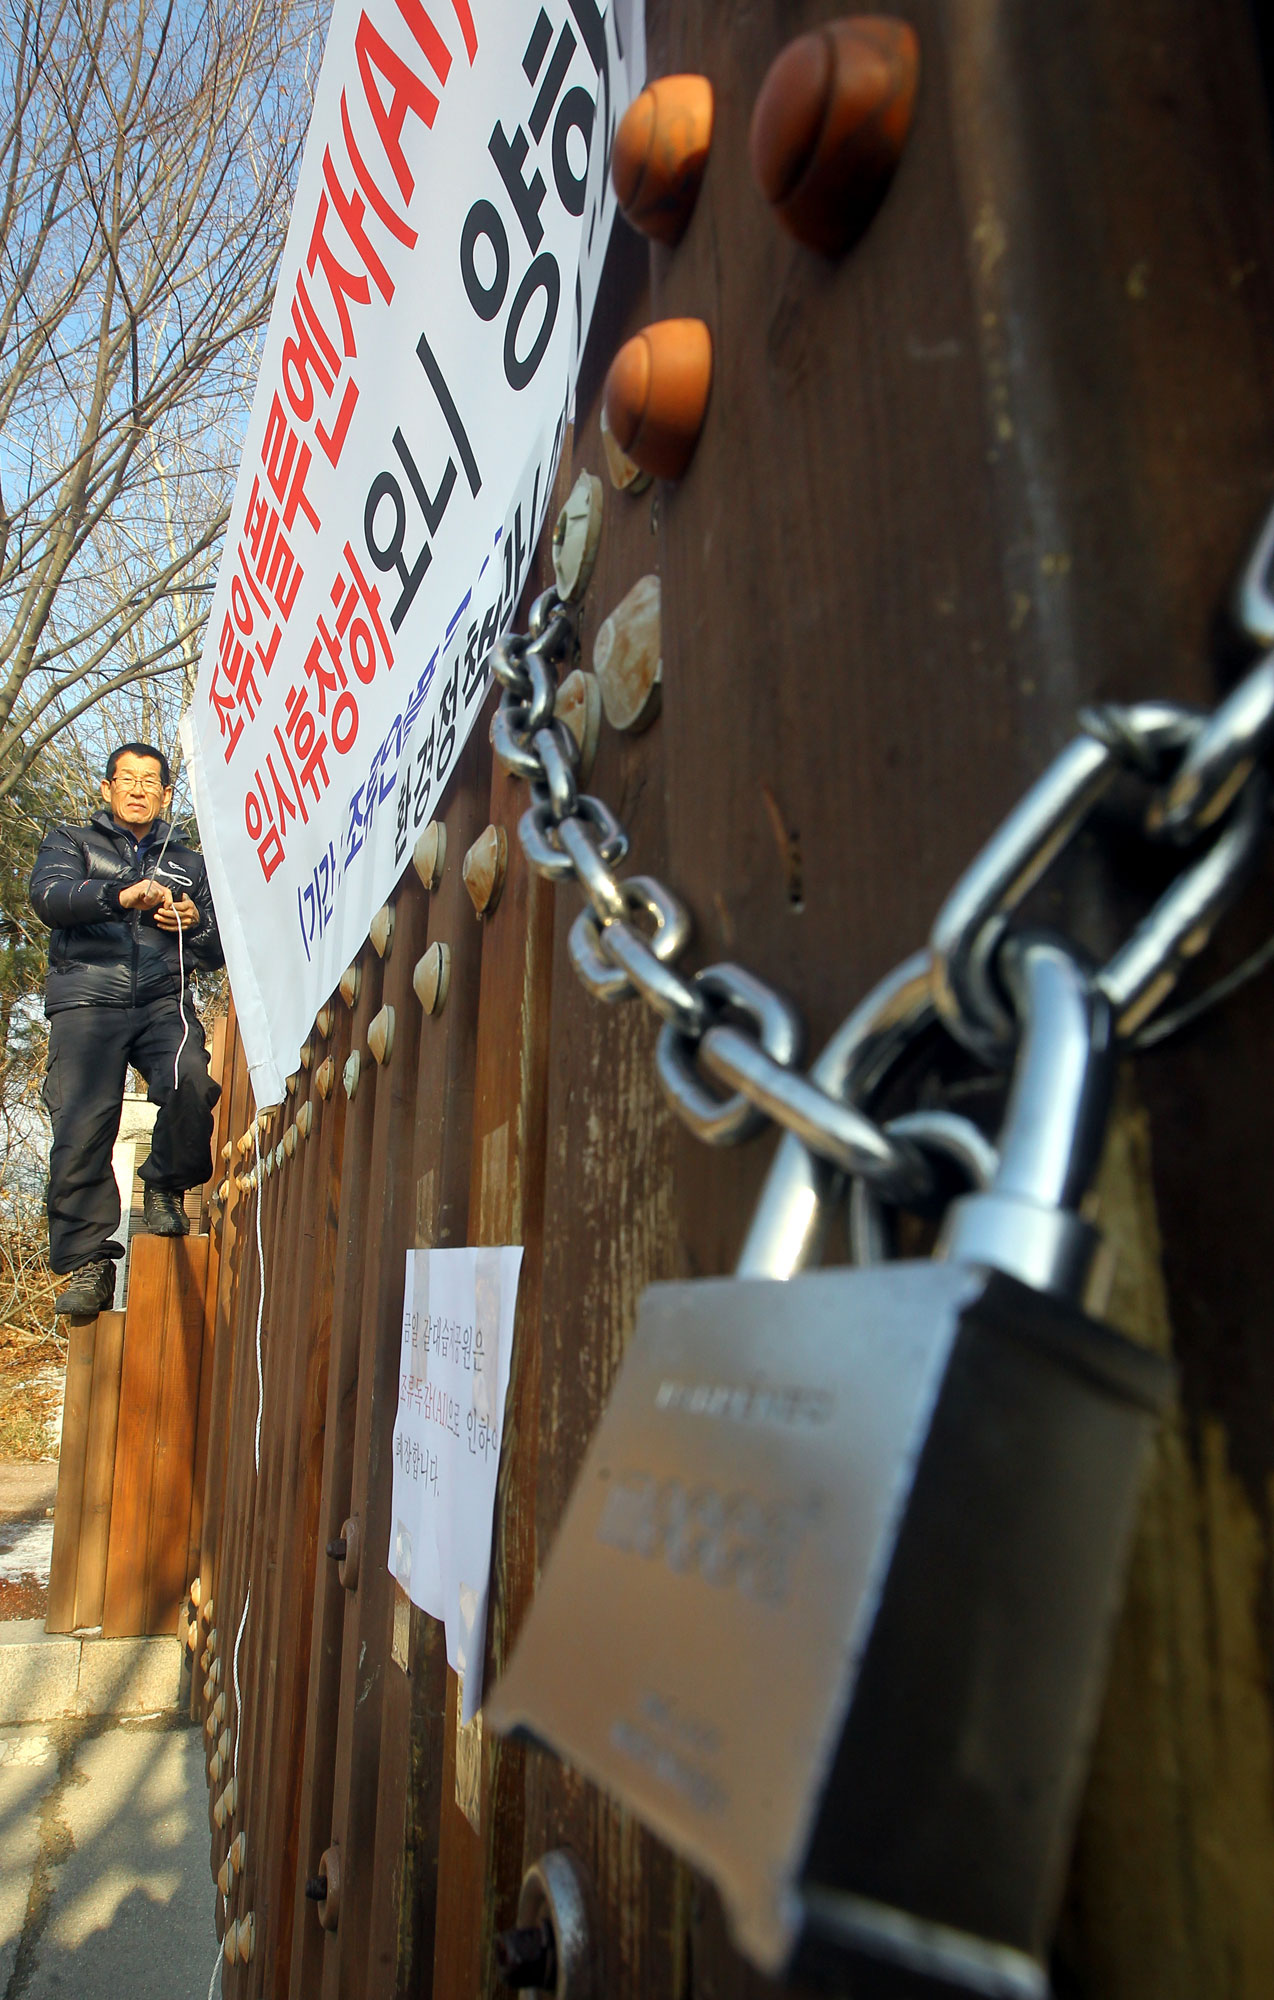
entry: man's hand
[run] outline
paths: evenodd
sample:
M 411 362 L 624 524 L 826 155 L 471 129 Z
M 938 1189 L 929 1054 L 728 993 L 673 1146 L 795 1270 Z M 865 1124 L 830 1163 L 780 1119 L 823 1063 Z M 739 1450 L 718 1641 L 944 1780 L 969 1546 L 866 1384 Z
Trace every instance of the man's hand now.
M 169 891 L 165 889 L 162 893 L 166 900 L 155 912 L 155 925 L 169 931 L 188 930 L 199 923 L 199 909 L 188 895 L 183 894 L 180 900 L 174 902 Z
M 120 892 L 119 905 L 121 910 L 139 909 L 149 911 L 171 901 L 171 892 L 149 878 L 131 884 Z

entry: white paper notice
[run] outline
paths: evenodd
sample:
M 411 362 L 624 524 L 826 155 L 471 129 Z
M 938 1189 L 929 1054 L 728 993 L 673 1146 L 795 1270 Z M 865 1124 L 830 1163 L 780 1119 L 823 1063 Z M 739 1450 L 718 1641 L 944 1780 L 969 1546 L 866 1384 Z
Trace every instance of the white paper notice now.
M 447 1660 L 463 1681 L 462 1722 L 469 1722 L 480 1707 L 496 1485 L 511 1364 L 514 1317 L 522 1250 L 519 1246 L 407 1251 L 398 1412 L 395 1428 L 389 1568 L 417 1606 L 445 1622 Z

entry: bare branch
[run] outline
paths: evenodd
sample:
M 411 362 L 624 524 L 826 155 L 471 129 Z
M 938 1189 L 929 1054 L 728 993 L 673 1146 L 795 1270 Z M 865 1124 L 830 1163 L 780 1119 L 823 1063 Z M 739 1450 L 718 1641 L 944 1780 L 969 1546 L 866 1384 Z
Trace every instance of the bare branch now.
M 323 0 L 37 0 L 0 20 L 0 800 L 9 798 L 48 746 L 148 675 L 191 671 L 201 639 L 209 578 L 224 529 L 257 343 L 268 316 L 312 79 L 310 46 L 327 6 Z

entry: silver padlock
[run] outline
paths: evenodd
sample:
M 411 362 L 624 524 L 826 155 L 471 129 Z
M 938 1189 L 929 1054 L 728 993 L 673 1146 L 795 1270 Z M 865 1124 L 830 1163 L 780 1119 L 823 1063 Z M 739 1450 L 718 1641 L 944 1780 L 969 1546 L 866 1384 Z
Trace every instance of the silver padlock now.
M 486 1709 L 491 1725 L 542 1741 L 610 1792 L 719 1886 L 737 1944 L 769 1975 L 852 1967 L 856 1993 L 954 1989 L 1026 2000 L 1048 1993 L 1044 1961 L 1119 1598 L 1143 1455 L 1172 1382 L 1167 1364 L 1093 1320 L 1082 1307 L 1099 1262 L 1099 1237 L 1077 1211 L 1101 1149 L 1115 1067 L 1107 1005 L 1064 946 L 1037 939 L 1015 945 L 1007 969 L 1023 1032 L 998 1166 L 990 1188 L 955 1204 L 936 1260 L 651 1287 L 509 1669 Z M 762 1199 L 771 1270 L 800 1265 L 773 1225 L 782 1203 Z M 810 1241 L 808 1202 L 793 1204 L 794 1226 Z

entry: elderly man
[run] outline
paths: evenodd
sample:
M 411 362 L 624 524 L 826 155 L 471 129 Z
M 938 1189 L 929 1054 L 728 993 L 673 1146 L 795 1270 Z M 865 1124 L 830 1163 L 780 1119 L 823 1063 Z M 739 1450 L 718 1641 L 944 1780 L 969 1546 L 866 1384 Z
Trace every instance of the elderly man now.
M 111 1161 L 129 1064 L 141 1070 L 158 1111 L 149 1158 L 142 1167 L 144 1224 L 153 1234 L 185 1234 L 184 1192 L 211 1177 L 212 1110 L 220 1091 L 210 1080 L 204 1033 L 190 1001 L 189 980 L 193 968 L 215 968 L 224 963 L 204 865 L 198 853 L 175 837 L 164 816 L 171 802 L 171 773 L 164 754 L 148 744 L 127 743 L 112 751 L 101 787 L 105 807 L 86 825 L 54 825 L 42 843 L 29 886 L 34 911 L 52 930 L 44 1007 L 50 1022 L 49 1062 L 43 1097 L 53 1124 L 48 1201 L 52 1269 L 72 1279 L 55 1301 L 58 1313 L 94 1314 L 111 1303 L 122 1244 L 114 1237 L 121 1209 Z

